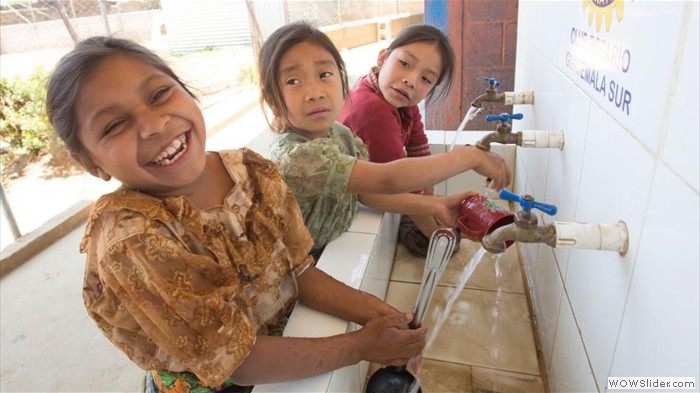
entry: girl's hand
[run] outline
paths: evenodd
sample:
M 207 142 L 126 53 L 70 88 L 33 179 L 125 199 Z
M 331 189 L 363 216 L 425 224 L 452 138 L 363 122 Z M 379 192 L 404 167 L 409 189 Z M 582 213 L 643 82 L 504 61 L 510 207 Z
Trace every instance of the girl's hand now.
M 420 354 L 425 344 L 427 328 L 423 326 L 417 329 L 409 329 L 409 323 L 411 319 L 411 314 L 396 314 L 370 320 L 358 333 L 363 336 L 360 340 L 361 357 L 365 360 L 380 364 L 400 366 L 406 365 L 411 358 Z
M 480 155 L 478 159 L 478 164 L 474 167 L 474 171 L 485 177 L 492 179 L 491 186 L 496 190 L 507 187 L 511 182 L 511 173 L 504 159 L 499 155 L 489 151 L 483 151 L 477 148 L 463 150 L 467 151 L 471 150 L 471 152 L 478 151 Z
M 443 197 L 439 197 L 438 203 L 435 206 L 435 210 L 433 215 L 440 225 L 443 225 L 449 227 L 457 227 L 457 218 L 459 217 L 461 204 L 465 199 L 479 194 L 471 191 L 467 192 L 455 194 Z

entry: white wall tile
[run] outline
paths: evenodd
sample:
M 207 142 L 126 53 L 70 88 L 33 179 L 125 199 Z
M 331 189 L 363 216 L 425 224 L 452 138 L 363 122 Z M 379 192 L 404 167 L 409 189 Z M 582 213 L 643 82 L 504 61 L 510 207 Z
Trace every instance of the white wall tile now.
M 373 234 L 377 234 L 379 230 L 383 214 L 383 212 L 367 206 L 360 204 L 358 211 L 353 220 L 350 227 L 348 228 L 348 232 L 352 232 Z
M 527 265 L 528 277 L 535 315 L 537 319 L 537 326 L 545 363 L 548 368 L 552 368 L 552 357 L 554 342 L 559 316 L 559 311 L 563 289 L 563 282 L 552 251 L 549 246 L 539 244 L 537 248 L 538 252 L 536 259 Z
M 520 2 L 515 90 L 534 89 L 535 106 L 516 106 L 513 110 L 527 115 L 519 123 L 528 129 L 563 128 L 566 147 L 560 152 L 549 150 L 546 160 L 532 150 L 517 149 L 515 191 L 520 194 L 529 193 L 542 202 L 559 206 L 557 217 L 544 216 L 544 221 L 570 221 L 613 224 L 623 219 L 629 227 L 630 249 L 625 258 L 612 251 L 553 249 L 540 245 L 520 244 L 540 326 L 552 391 L 594 391 L 605 388 L 605 377 L 661 374 L 684 361 L 685 377 L 698 375 L 698 237 L 698 186 L 700 173 L 697 108 L 700 89 L 698 71 L 698 2 L 625 2 L 621 21 L 613 14 L 610 32 L 603 26 L 597 33 L 595 14 L 591 25 L 581 2 Z M 632 56 L 631 68 L 625 72 L 596 65 L 599 72 L 607 77 L 607 89 L 612 78 L 632 92 L 629 116 L 612 102 L 581 79 L 580 75 L 566 66 L 566 54 L 576 48 L 570 38 L 574 28 L 630 50 Z M 691 210 L 678 225 L 692 226 L 682 234 L 662 229 L 668 222 L 668 206 L 691 206 Z M 563 288 L 546 282 L 556 265 L 564 279 Z M 673 237 L 693 250 L 677 247 L 684 256 L 673 253 Z M 564 294 L 560 309 L 552 305 L 557 289 Z M 558 317 L 559 321 L 553 338 L 548 321 Z M 668 271 L 657 267 L 671 260 L 675 263 Z M 659 28 L 664 31 L 664 40 L 657 45 Z M 654 178 L 654 196 L 659 202 L 649 201 Z M 669 347 L 681 354 L 676 362 Z
M 352 391 L 361 392 L 365 385 L 360 385 L 359 364 L 355 364 L 336 370 L 332 374 L 327 392 L 345 392 Z
M 587 357 L 573 314 L 564 294 L 562 301 L 554 347 L 549 375 L 550 388 L 553 393 L 592 392 L 598 391 Z
M 515 171 L 513 174 L 513 191 L 516 193 L 521 195 L 526 193 L 528 178 L 528 173 L 524 161 L 522 154 L 517 154 L 516 150 Z
M 629 227 L 630 249 L 626 257 L 620 257 L 616 252 L 595 250 L 570 250 L 565 285 L 586 346 L 593 370 L 600 384 L 604 384 L 609 370 L 637 248 L 651 184 L 651 175 L 656 161 L 644 147 L 606 114 L 593 105 L 591 112 L 585 156 L 581 176 L 581 182 L 575 218 L 576 222 L 613 224 L 623 219 Z
M 523 129 L 519 120 L 513 120 L 513 131 L 532 130 L 551 130 L 555 127 L 553 120 L 560 101 L 560 94 L 557 86 L 561 77 L 549 61 L 540 55 L 535 57 L 535 86 L 534 91 L 536 104 L 524 120 L 528 127 Z M 549 161 L 550 149 L 542 148 L 526 148 L 518 147 L 517 154 L 521 157 L 529 176 L 528 180 L 533 187 L 535 200 L 543 201 L 547 179 L 547 168 Z
M 558 59 L 558 67 L 589 95 L 606 112 L 612 115 L 651 150 L 656 152 L 659 146 L 665 108 L 665 97 L 670 93 L 669 88 L 682 24 L 685 2 L 639 1 L 635 2 L 624 2 L 623 20 L 617 21 L 617 14 L 608 7 L 608 11 L 614 12 L 609 32 L 604 26 L 597 32 L 595 17 L 591 27 L 585 20 L 576 22 L 571 27 L 621 51 L 629 53 L 629 67 L 623 67 L 606 61 L 603 52 L 594 50 L 590 45 L 570 41 L 562 43 L 562 51 L 568 51 L 584 63 L 584 67 L 567 67 L 565 56 Z M 629 106 L 620 105 L 622 100 L 616 102 L 615 93 L 624 90 L 629 92 Z M 587 69 L 595 70 L 598 76 L 594 83 L 582 77 Z M 657 26 L 664 31 L 664 40 L 658 40 L 658 30 L 649 26 Z M 595 13 L 600 14 L 600 9 L 596 7 Z
M 663 165 L 659 165 L 654 180 L 648 212 L 639 246 L 639 250 L 610 376 L 660 376 L 695 377 L 696 383 L 700 380 L 700 366 L 698 356 L 700 330 L 699 313 L 700 284 L 699 251 L 700 226 L 698 219 L 700 215 L 697 191 L 691 189 Z
M 446 186 L 446 193 L 449 195 L 466 191 L 473 191 L 482 194 L 485 192 L 486 178 L 475 171 L 471 170 L 452 177 L 445 182 Z M 507 145 L 493 144 L 491 150 L 492 152 L 501 156 L 504 160 L 511 171 L 512 174 L 515 169 L 515 145 Z
M 590 113 L 590 99 L 577 87 L 568 80 L 562 79 L 558 87 L 558 109 L 554 117 L 552 129 L 563 130 L 565 141 L 563 150 L 549 149 L 549 161 L 548 170 L 546 175 L 547 185 L 544 202 L 556 205 L 558 209 L 557 215 L 548 221 L 572 221 L 574 217 L 585 150 L 588 121 Z
M 439 133 L 442 137 L 439 139 L 443 141 L 439 144 L 432 144 L 432 140 L 430 145 L 429 145 L 432 155 L 443 153 L 447 151 L 447 147 L 444 141 L 446 132 L 430 132 L 433 134 Z M 445 195 L 446 190 L 445 181 L 440 182 L 434 185 L 434 195 Z M 448 142 L 451 143 L 451 141 Z
M 375 240 L 376 235 L 370 234 L 350 232 L 345 232 L 328 244 L 324 250 L 317 264 L 318 268 L 347 285 L 357 289 L 359 288 L 366 270 Z
M 670 106 L 667 121 L 667 134 L 663 154 L 663 160 L 698 192 L 699 186 L 700 158 L 699 150 L 700 142 L 699 138 L 700 120 L 697 111 L 700 106 L 700 90 L 699 57 L 700 45 L 698 41 L 700 36 L 699 25 L 699 11 L 700 5 L 696 2 L 687 2 L 689 20 L 688 29 L 685 37 L 686 43 L 683 48 L 684 50 L 680 58 L 675 92 L 670 98 Z
M 534 30 L 533 38 L 534 40 L 533 46 L 548 59 L 553 62 L 560 56 L 562 42 L 566 42 L 569 36 L 569 29 L 575 19 L 581 15 L 581 3 L 575 2 L 570 2 L 558 1 L 556 2 L 536 2 L 537 6 L 536 17 L 532 22 L 525 22 L 531 25 Z
M 564 133 L 565 142 L 563 150 L 549 149 L 549 163 L 546 177 L 547 181 L 543 202 L 557 206 L 558 210 L 556 216 L 543 215 L 543 223 L 550 223 L 554 221 L 567 222 L 574 221 L 575 211 L 578 198 L 583 159 L 585 152 L 587 129 L 591 106 L 589 98 L 576 86 L 567 79 L 562 78 L 558 86 L 558 109 L 554 116 L 553 129 L 561 129 Z M 565 276 L 567 268 L 570 249 L 555 248 L 553 250 L 563 275 Z

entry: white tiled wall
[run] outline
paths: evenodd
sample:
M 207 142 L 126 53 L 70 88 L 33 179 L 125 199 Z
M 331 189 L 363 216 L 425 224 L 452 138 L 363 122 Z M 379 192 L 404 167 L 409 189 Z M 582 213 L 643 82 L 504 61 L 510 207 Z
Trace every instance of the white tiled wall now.
M 547 246 L 522 245 L 526 267 L 552 392 L 605 391 L 607 377 L 662 376 L 695 377 L 700 384 L 698 299 L 700 295 L 700 245 L 699 185 L 700 155 L 698 108 L 700 104 L 698 2 L 624 2 L 624 14 L 620 21 L 613 12 L 610 32 L 605 30 L 605 16 L 600 31 L 595 30 L 596 17 L 589 26 L 583 0 L 566 2 L 519 2 L 519 12 L 515 91 L 535 90 L 535 105 L 514 107 L 526 117 L 513 125 L 515 129 L 563 129 L 565 136 L 565 149 L 519 149 L 516 153 L 515 192 L 532 194 L 537 200 L 559 206 L 558 214 L 542 220 L 613 223 L 624 219 L 629 229 L 629 251 L 624 257 L 609 251 L 553 249 Z M 571 28 L 580 29 L 629 49 L 633 56 L 627 73 L 601 67 L 600 73 L 623 82 L 632 93 L 630 116 L 622 111 L 566 67 L 566 52 L 572 50 Z

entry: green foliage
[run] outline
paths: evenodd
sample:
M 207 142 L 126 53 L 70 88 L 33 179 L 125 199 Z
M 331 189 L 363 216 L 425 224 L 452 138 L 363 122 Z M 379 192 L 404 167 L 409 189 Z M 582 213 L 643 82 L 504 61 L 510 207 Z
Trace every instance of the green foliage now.
M 257 68 L 255 65 L 248 65 L 246 66 L 241 66 L 238 78 L 238 82 L 244 84 L 249 84 L 255 86 L 259 85 L 259 76 Z
M 37 67 L 29 77 L 8 79 L 0 77 L 0 139 L 3 143 L 0 156 L 3 175 L 21 174 L 25 166 L 42 158 L 48 158 L 48 172 L 53 176 L 65 176 L 73 174 L 81 169 L 76 162 L 72 159 L 60 138 L 53 131 L 44 108 L 46 85 L 49 73 L 42 67 Z
M 28 154 L 34 159 L 45 152 L 53 133 L 44 109 L 44 100 L 46 88 L 45 84 L 49 73 L 42 67 L 38 67 L 29 77 L 8 79 L 0 77 L 0 140 L 8 144 L 11 152 L 17 155 Z

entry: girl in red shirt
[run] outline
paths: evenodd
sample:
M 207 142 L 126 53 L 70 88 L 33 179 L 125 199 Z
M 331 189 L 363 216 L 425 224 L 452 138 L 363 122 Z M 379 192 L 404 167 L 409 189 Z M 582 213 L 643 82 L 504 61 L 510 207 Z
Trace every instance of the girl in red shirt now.
M 451 86 L 455 55 L 447 36 L 438 29 L 430 25 L 418 24 L 403 28 L 387 48 L 380 51 L 376 64 L 367 75 L 362 77 L 350 92 L 350 97 L 338 119 L 360 137 L 367 144 L 371 162 L 383 163 L 407 157 L 417 157 L 431 155 L 418 104 L 427 96 L 429 101 L 435 92 L 435 86 L 442 85 L 441 94 L 446 94 Z M 440 226 L 432 216 L 402 216 L 399 239 L 412 253 L 425 257 L 430 235 Z M 433 186 L 415 192 L 433 196 Z

